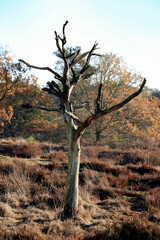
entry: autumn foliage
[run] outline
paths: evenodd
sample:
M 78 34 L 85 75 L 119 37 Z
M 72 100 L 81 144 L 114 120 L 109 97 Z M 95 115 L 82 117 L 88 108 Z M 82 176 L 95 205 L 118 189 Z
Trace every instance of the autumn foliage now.
M 52 99 L 46 94 L 41 92 L 40 88 L 37 84 L 37 77 L 28 73 L 26 69 L 19 64 L 14 63 L 7 50 L 0 49 L 0 131 L 2 137 L 13 137 L 20 136 L 27 137 L 36 134 L 37 139 L 42 132 L 47 136 L 46 139 L 50 138 L 52 139 L 53 132 L 57 125 L 55 121 L 56 115 L 53 115 L 53 113 L 44 113 L 39 111 L 27 110 L 22 109 L 21 105 L 22 105 L 24 101 L 28 103 L 46 105 L 51 105 L 54 103 L 54 99 Z M 23 77 L 21 76 L 23 72 Z
M 27 137 L 32 136 L 36 139 L 41 140 L 49 140 L 55 142 L 61 142 L 64 137 L 64 129 L 62 117 L 52 112 L 44 112 L 39 110 L 27 109 L 22 109 L 21 106 L 24 102 L 34 105 L 39 105 L 49 107 L 53 106 L 57 100 L 52 98 L 47 94 L 41 90 L 37 83 L 37 77 L 29 73 L 24 66 L 14 62 L 8 51 L 1 47 L 0 52 L 0 129 L 1 137 L 15 137 L 20 136 Z M 148 144 L 148 146 L 159 145 L 160 137 L 159 127 L 160 119 L 160 98 L 151 90 L 147 88 L 144 92 L 121 109 L 107 115 L 97 120 L 97 122 L 87 129 L 84 138 L 93 143 L 109 145 L 111 147 L 119 147 L 142 146 Z M 74 95 L 80 105 L 82 98 L 87 106 L 82 110 L 77 108 L 77 112 L 82 119 L 89 115 L 93 110 L 94 106 L 94 102 L 89 100 L 95 99 L 97 92 L 97 87 L 102 81 L 103 85 L 102 92 L 103 102 L 107 103 L 108 107 L 125 98 L 126 94 L 130 95 L 139 84 L 142 77 L 138 74 L 128 69 L 122 58 L 119 57 L 112 53 L 105 53 L 99 61 L 94 62 L 94 66 L 97 70 L 96 75 L 87 81 L 82 80 L 74 92 L 72 101 L 75 102 Z

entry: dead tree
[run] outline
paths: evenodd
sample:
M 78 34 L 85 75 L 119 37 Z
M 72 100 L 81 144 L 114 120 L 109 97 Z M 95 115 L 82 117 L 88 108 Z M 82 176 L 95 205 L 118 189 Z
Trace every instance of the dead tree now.
M 60 101 L 60 105 L 57 107 L 49 108 L 42 106 L 35 106 L 28 104 L 23 104 L 22 107 L 25 108 L 32 108 L 44 110 L 49 111 L 55 111 L 62 114 L 64 119 L 66 130 L 68 145 L 68 172 L 67 177 L 66 192 L 65 203 L 63 213 L 65 218 L 71 217 L 77 213 L 78 207 L 78 183 L 79 177 L 80 155 L 81 148 L 80 147 L 80 139 L 85 130 L 92 122 L 101 117 L 123 107 L 126 104 L 141 93 L 146 82 L 146 80 L 143 81 L 139 89 L 123 101 L 109 108 L 102 109 L 100 101 L 101 97 L 102 84 L 99 85 L 98 92 L 97 96 L 95 100 L 95 106 L 94 113 L 88 117 L 83 121 L 78 118 L 75 113 L 75 108 L 71 102 L 71 97 L 73 90 L 81 79 L 86 79 L 86 80 L 94 74 L 94 72 L 87 74 L 87 70 L 90 66 L 91 57 L 97 55 L 95 51 L 97 47 L 96 41 L 90 51 L 80 54 L 79 50 L 73 53 L 66 53 L 65 47 L 66 43 L 66 37 L 65 30 L 68 22 L 67 20 L 63 26 L 62 33 L 62 37 L 58 35 L 55 30 L 55 37 L 56 43 L 60 56 L 64 63 L 63 75 L 60 75 L 59 73 L 48 67 L 40 67 L 32 65 L 28 63 L 23 60 L 18 60 L 25 64 L 29 67 L 41 70 L 46 70 L 50 72 L 54 75 L 54 80 L 47 83 L 47 87 L 43 88 L 42 90 L 56 96 Z M 84 65 L 79 70 L 75 70 L 75 67 L 81 60 L 85 61 Z M 85 107 L 85 104 L 82 104 L 82 107 Z

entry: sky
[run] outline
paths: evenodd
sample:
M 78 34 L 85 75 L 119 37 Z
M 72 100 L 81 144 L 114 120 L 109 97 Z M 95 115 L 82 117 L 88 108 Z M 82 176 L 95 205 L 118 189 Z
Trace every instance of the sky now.
M 52 67 L 56 60 L 53 54 L 56 49 L 54 30 L 61 34 L 63 25 L 67 19 L 70 23 L 66 26 L 67 46 L 81 46 L 83 51 L 90 50 L 96 40 L 101 52 L 105 53 L 111 51 L 123 57 L 129 68 L 133 69 L 147 79 L 147 87 L 160 89 L 160 77 L 159 73 L 160 69 L 160 0 L 24 0 L 0 0 L 0 42 L 3 46 L 7 45 L 15 56 L 15 59 L 23 59 L 31 64 L 44 67 L 47 66 Z M 42 71 L 34 71 L 39 78 L 38 83 L 44 86 L 48 80 L 53 79 L 53 76 L 46 72 Z

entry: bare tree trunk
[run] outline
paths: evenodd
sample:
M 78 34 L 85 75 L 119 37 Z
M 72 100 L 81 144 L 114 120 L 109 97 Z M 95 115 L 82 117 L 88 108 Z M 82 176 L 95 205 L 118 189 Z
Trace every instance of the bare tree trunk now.
M 71 217 L 77 213 L 78 209 L 78 187 L 79 175 L 80 155 L 80 137 L 77 139 L 75 139 L 75 130 L 73 126 L 74 125 L 68 124 L 67 128 L 68 146 L 68 153 L 69 157 L 68 164 L 67 183 L 66 188 L 66 193 L 65 204 L 63 214 L 65 218 L 67 218 Z
M 92 76 L 96 72 L 87 73 L 87 71 L 90 66 L 90 61 L 92 56 L 101 56 L 93 51 L 97 50 L 97 45 L 96 41 L 90 51 L 80 54 L 80 50 L 73 52 L 67 53 L 65 46 L 66 42 L 65 28 L 69 21 L 66 21 L 62 28 L 63 33 L 63 37 L 60 37 L 55 31 L 56 42 L 57 48 L 61 58 L 64 63 L 63 75 L 61 75 L 52 69 L 48 67 L 39 67 L 28 63 L 23 60 L 18 60 L 29 67 L 36 69 L 42 70 L 46 70 L 50 72 L 54 75 L 55 79 L 47 83 L 47 87 L 44 87 L 42 90 L 47 92 L 52 95 L 57 97 L 60 101 L 61 105 L 60 103 L 57 107 L 50 108 L 43 106 L 34 105 L 28 104 L 22 104 L 22 108 L 28 108 L 39 109 L 47 111 L 57 112 L 63 115 L 65 122 L 67 131 L 69 159 L 68 166 L 67 184 L 66 191 L 66 196 L 64 209 L 63 213 L 65 218 L 71 217 L 77 212 L 78 208 L 78 179 L 79 175 L 80 155 L 80 138 L 84 131 L 88 127 L 96 120 L 103 116 L 108 114 L 121 108 L 130 101 L 141 93 L 146 82 L 146 78 L 142 83 L 139 89 L 131 95 L 121 102 L 113 106 L 108 108 L 106 103 L 102 109 L 102 83 L 99 85 L 97 97 L 94 102 L 95 106 L 94 112 L 83 121 L 78 118 L 75 113 L 76 106 L 72 105 L 70 99 L 72 92 L 74 88 L 80 80 L 87 79 Z M 84 60 L 84 64 L 81 69 L 74 67 L 82 60 Z M 81 107 L 87 107 L 86 104 Z M 97 134 L 97 138 L 99 137 Z

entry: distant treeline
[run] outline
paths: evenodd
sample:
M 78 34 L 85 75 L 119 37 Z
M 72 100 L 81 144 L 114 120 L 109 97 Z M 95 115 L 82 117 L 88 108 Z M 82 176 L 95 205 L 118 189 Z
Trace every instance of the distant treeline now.
M 32 136 L 36 139 L 43 141 L 62 142 L 66 137 L 63 122 L 61 116 L 51 111 L 48 112 L 35 109 L 24 109 L 20 106 L 24 103 L 49 107 L 53 107 L 60 104 L 57 99 L 52 97 L 47 93 L 43 91 L 37 83 L 37 77 L 31 74 L 23 64 L 15 63 L 6 49 L 0 47 L 0 138 L 9 137 L 15 137 L 22 136 L 25 138 Z M 150 89 L 146 87 L 143 93 L 121 109 L 106 116 L 98 121 L 86 130 L 84 137 L 88 142 L 110 145 L 109 147 L 137 145 L 145 146 L 146 144 L 159 146 L 160 142 L 160 91 L 156 89 Z M 97 86 L 103 81 L 103 87 L 102 91 L 103 97 L 103 101 L 109 107 L 117 103 L 125 98 L 133 92 L 139 85 L 142 79 L 140 75 L 128 69 L 122 58 L 117 57 L 114 53 L 105 53 L 98 62 L 93 62 L 93 68 L 97 69 L 96 74 L 87 81 L 80 80 L 71 100 L 79 105 L 84 104 L 85 108 L 82 109 L 77 107 L 77 113 L 83 121 L 88 114 L 93 112 L 94 107 L 92 99 L 97 95 Z M 61 61 L 56 62 L 56 66 L 60 72 L 62 68 Z

